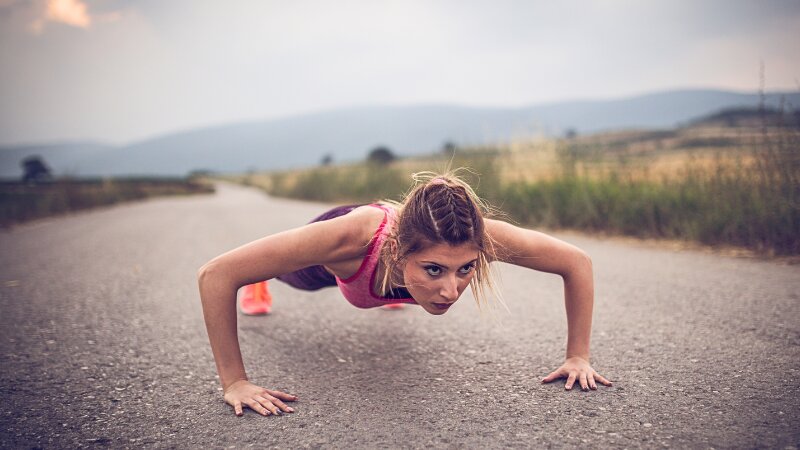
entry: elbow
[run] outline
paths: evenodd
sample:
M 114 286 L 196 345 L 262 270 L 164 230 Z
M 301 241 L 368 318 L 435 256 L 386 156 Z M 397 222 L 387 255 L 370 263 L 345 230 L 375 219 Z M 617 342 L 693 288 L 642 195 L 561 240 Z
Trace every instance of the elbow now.
M 232 291 L 235 292 L 239 288 L 235 286 L 231 277 L 231 272 L 225 264 L 217 258 L 215 258 L 202 266 L 197 270 L 198 287 L 201 303 L 204 309 L 207 305 L 215 303 Z
M 212 270 L 212 265 L 213 261 L 209 261 L 198 269 L 197 274 L 198 284 L 202 286 L 203 283 L 208 279 L 210 274 Z
M 220 280 L 223 270 L 221 270 L 221 265 L 218 259 L 216 258 L 208 262 L 198 269 L 197 276 L 199 288 L 201 290 L 211 282 Z
M 575 249 L 572 253 L 567 266 L 566 270 L 561 273 L 562 277 L 566 279 L 569 278 L 586 276 L 587 275 L 591 277 L 593 272 L 593 265 L 591 257 L 585 252 L 579 249 Z
M 580 250 L 577 257 L 579 266 L 586 270 L 590 272 L 593 270 L 593 265 L 591 257 L 587 253 L 582 250 Z

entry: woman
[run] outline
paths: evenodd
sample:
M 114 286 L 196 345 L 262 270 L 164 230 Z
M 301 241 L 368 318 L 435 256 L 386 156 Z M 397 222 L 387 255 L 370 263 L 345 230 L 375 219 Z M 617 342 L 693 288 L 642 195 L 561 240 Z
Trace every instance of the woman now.
M 276 277 L 297 288 L 311 290 L 337 285 L 346 299 L 356 307 L 369 308 L 398 303 L 417 304 L 430 314 L 443 315 L 460 297 L 467 286 L 471 286 L 479 306 L 485 302 L 485 287 L 491 288 L 489 262 L 503 261 L 532 269 L 561 275 L 564 279 L 568 334 L 566 358 L 562 365 L 541 381 L 548 382 L 565 377 L 568 391 L 577 380 L 583 390 L 596 389 L 596 381 L 608 386 L 612 384 L 589 365 L 589 354 L 593 300 L 593 280 L 591 260 L 580 249 L 544 234 L 514 226 L 503 221 L 484 218 L 489 211 L 467 184 L 451 174 L 417 176 L 417 184 L 400 204 L 379 204 L 335 208 L 305 226 L 268 236 L 214 258 L 199 270 L 199 285 L 205 320 L 225 399 L 240 416 L 244 405 L 265 416 L 294 411 L 285 402 L 298 399 L 293 395 L 263 388 L 247 380 L 237 338 L 236 293 L 240 287 Z

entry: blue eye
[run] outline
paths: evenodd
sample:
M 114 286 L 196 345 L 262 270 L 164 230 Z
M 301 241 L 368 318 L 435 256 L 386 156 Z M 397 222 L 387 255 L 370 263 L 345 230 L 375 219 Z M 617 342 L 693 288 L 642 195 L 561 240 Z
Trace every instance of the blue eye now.
M 431 265 L 432 266 L 426 266 L 425 269 L 428 274 L 432 276 L 437 276 L 441 274 L 441 269 L 440 267 Z
M 467 274 L 471 272 L 474 269 L 475 265 L 473 264 L 469 264 L 464 266 L 459 269 L 462 274 Z

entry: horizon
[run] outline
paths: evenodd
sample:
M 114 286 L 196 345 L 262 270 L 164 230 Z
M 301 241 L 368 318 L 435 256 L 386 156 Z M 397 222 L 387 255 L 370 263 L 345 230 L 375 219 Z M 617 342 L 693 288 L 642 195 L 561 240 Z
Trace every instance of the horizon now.
M 779 0 L 763 4 L 754 0 L 666 1 L 642 4 L 590 0 L 553 3 L 506 0 L 492 2 L 443 0 L 439 2 L 349 0 L 346 6 L 316 0 L 287 4 L 276 1 L 240 0 L 222 3 L 211 0 L 177 0 L 167 3 L 151 0 L 0 0 L 0 144 L 86 140 L 121 145 L 175 132 L 222 124 L 271 120 L 367 105 L 405 105 L 439 104 L 506 109 L 565 102 L 619 99 L 667 91 L 704 89 L 743 92 L 798 90 L 800 75 L 800 43 L 794 30 L 800 29 L 800 2 Z

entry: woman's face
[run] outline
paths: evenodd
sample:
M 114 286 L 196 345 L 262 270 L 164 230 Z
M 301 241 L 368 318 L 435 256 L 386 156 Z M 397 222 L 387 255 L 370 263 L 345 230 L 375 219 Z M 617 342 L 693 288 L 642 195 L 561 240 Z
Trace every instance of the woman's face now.
M 403 271 L 404 285 L 414 299 L 430 314 L 439 315 L 444 314 L 458 299 L 469 283 L 474 274 L 479 255 L 478 251 L 473 244 L 462 244 L 454 247 L 448 244 L 435 244 L 423 250 L 410 254 L 407 258 Z

